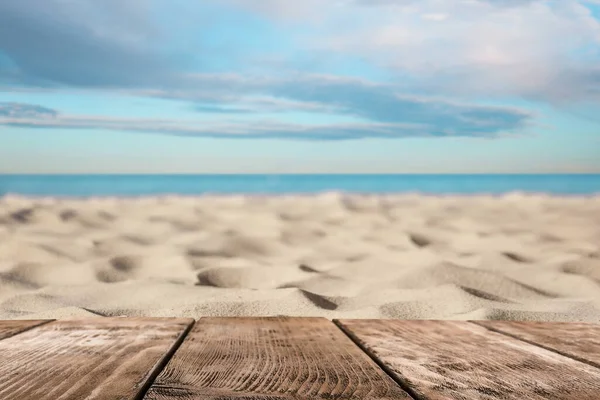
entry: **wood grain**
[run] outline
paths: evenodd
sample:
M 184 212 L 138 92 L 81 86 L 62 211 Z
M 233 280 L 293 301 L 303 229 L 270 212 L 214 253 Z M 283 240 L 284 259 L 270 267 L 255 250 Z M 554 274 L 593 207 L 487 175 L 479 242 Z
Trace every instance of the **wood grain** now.
M 0 320 L 0 340 L 10 337 L 22 332 L 26 331 L 35 327 L 52 321 L 50 320 Z
M 201 399 L 238 400 L 341 399 L 398 399 L 409 398 L 406 393 L 341 331 L 330 321 L 320 318 L 204 318 L 198 321 L 177 352 L 149 390 L 145 400 Z
M 498 332 L 510 335 L 514 337 L 559 353 L 594 366 L 600 368 L 600 324 L 560 322 L 534 322 L 512 321 L 471 321 L 477 324 Z
M 556 353 L 492 331 L 465 321 L 433 321 L 425 320 L 413 321 L 391 320 L 342 320 L 336 322 L 363 347 L 380 360 L 397 379 L 403 382 L 407 389 L 415 398 L 436 400 L 443 399 L 483 399 L 528 400 L 532 399 L 595 400 L 600 399 L 600 370 Z
M 84 399 L 95 400 L 136 399 L 146 388 L 148 381 L 157 374 L 167 355 L 182 338 L 185 332 L 194 321 L 189 319 L 98 318 L 85 320 L 69 321 L 56 321 L 0 341 L 0 400 L 77 400 Z

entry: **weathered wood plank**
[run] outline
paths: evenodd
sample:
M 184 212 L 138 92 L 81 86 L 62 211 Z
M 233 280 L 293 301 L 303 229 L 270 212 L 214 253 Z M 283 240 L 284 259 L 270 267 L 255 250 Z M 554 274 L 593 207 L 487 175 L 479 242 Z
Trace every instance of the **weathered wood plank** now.
M 336 322 L 368 352 L 378 358 L 386 367 L 407 389 L 415 398 L 436 400 L 445 399 L 483 399 L 528 400 L 532 399 L 591 400 L 600 398 L 600 370 L 588 365 L 547 350 L 495 332 L 465 321 L 431 321 L 425 320 L 413 321 L 391 320 L 342 320 Z
M 409 398 L 406 393 L 341 331 L 330 321 L 320 318 L 282 318 L 203 318 L 198 321 L 177 352 L 149 390 L 145 399 L 150 400 L 195 399 L 275 400 L 328 399 L 396 399 Z
M 193 321 L 188 319 L 98 318 L 93 319 L 70 321 L 56 321 L 0 341 L 0 400 L 23 400 L 136 399 L 145 389 L 164 364 Z
M 560 322 L 534 322 L 512 321 L 471 321 L 492 330 L 515 337 L 528 342 L 557 352 L 564 355 L 600 368 L 600 324 Z
M 38 326 L 53 321 L 51 320 L 0 320 L 0 340 L 10 337 Z

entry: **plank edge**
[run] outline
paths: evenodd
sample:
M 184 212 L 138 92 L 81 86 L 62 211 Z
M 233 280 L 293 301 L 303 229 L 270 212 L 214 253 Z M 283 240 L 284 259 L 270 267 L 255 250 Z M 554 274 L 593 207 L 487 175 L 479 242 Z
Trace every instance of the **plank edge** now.
M 600 369 L 600 364 L 594 362 L 580 357 L 546 345 L 530 340 L 524 338 L 514 334 L 487 325 L 485 320 L 481 321 L 473 320 L 468 320 L 467 322 L 484 328 L 492 332 L 500 334 L 523 342 L 552 352 L 571 359 L 578 362 L 588 365 L 597 369 Z
M 199 388 L 194 386 L 178 384 L 154 384 L 148 391 L 147 396 L 151 396 L 147 400 L 155 399 L 157 394 L 162 399 L 176 399 L 183 398 L 182 395 L 191 395 L 195 398 L 202 398 L 219 399 L 224 398 L 232 400 L 237 398 L 248 399 L 247 393 L 232 393 L 231 390 L 220 388 Z M 261 393 L 256 395 L 262 400 L 304 400 L 305 398 L 286 393 L 269 394 Z
M 143 400 L 146 396 L 148 392 L 153 386 L 157 378 L 166 367 L 180 347 L 189 333 L 197 322 L 195 319 L 190 319 L 186 326 L 179 335 L 170 347 L 154 365 L 145 378 L 145 382 L 139 389 L 137 394 L 134 398 L 134 400 Z
M 12 338 L 21 334 L 32 330 L 53 322 L 57 320 L 53 319 L 49 319 L 47 320 L 41 320 L 36 324 L 27 327 L 21 330 L 19 330 L 1 338 L 0 339 L 1 340 Z M 27 320 L 17 320 L 20 321 L 29 321 Z
M 388 366 L 375 354 L 369 349 L 366 346 L 360 339 L 350 328 L 344 325 L 342 320 L 338 319 L 333 319 L 332 322 L 336 326 L 362 351 L 375 362 L 377 366 L 383 370 L 394 382 L 412 398 L 416 400 L 428 400 L 417 393 L 396 373 Z

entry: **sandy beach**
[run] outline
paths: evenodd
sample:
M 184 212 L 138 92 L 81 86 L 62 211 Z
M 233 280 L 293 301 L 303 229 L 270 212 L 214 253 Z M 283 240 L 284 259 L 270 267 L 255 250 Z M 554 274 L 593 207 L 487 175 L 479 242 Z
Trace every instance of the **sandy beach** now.
M 410 195 L 365 196 L 330 193 L 313 196 L 228 196 L 71 199 L 33 198 L 10 196 L 0 197 L 0 319 L 18 319 L 123 316 L 321 316 L 329 318 L 491 319 L 600 322 L 600 197 L 560 197 L 514 193 L 503 196 L 432 196 Z

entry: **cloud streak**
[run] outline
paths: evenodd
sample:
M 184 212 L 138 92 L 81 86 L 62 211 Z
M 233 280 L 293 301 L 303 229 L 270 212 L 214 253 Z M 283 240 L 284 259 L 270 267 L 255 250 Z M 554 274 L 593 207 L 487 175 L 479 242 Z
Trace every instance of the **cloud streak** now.
M 9 103 L 0 103 L 0 125 L 12 127 L 108 130 L 115 131 L 154 133 L 176 136 L 195 137 L 248 138 L 268 138 L 306 140 L 345 140 L 371 138 L 384 138 L 393 139 L 411 137 L 464 137 L 495 138 L 508 134 L 510 129 L 518 127 L 514 125 L 522 122 L 507 110 L 477 107 L 469 109 L 465 108 L 461 118 L 456 120 L 454 125 L 443 125 L 447 121 L 417 122 L 362 122 L 327 124 L 311 124 L 285 123 L 278 121 L 252 122 L 235 120 L 212 122 L 201 121 L 184 123 L 170 119 L 126 118 L 67 115 L 51 109 L 31 104 Z
M 260 80 L 228 75 L 219 77 L 212 75 L 208 77 L 196 76 L 198 82 L 193 86 L 206 87 L 203 91 L 183 90 L 176 93 L 170 91 L 145 93 L 156 97 L 184 99 L 191 101 L 203 101 L 224 102 L 229 105 L 233 98 L 240 104 L 233 103 L 233 109 L 227 109 L 228 113 L 243 112 L 251 112 L 252 107 L 258 107 L 255 112 L 284 111 L 309 111 L 354 117 L 372 122 L 398 124 L 407 123 L 427 127 L 431 136 L 444 136 L 462 131 L 465 135 L 495 135 L 503 131 L 511 131 L 528 127 L 532 124 L 533 114 L 516 108 L 482 106 L 458 103 L 426 97 L 409 96 L 401 93 L 394 85 L 372 83 L 364 80 L 320 75 L 314 76 L 303 75 L 285 79 L 267 78 Z M 263 99 L 257 101 L 254 96 L 267 92 L 272 95 L 268 102 Z M 213 87 L 209 88 L 202 84 L 202 80 L 209 80 Z

